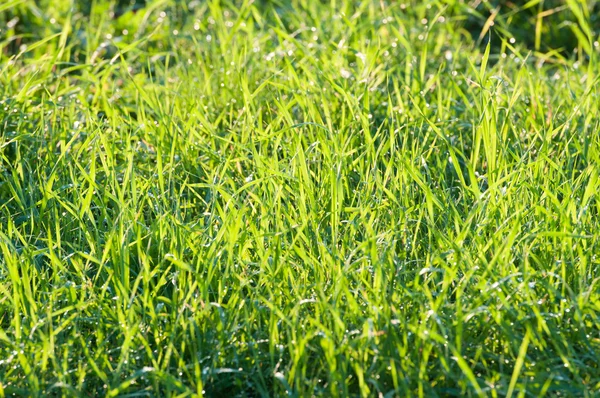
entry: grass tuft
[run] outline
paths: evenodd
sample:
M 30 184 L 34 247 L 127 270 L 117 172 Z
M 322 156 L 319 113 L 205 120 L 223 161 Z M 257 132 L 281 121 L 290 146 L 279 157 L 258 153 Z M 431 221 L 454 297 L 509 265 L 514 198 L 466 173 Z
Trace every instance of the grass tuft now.
M 0 5 L 0 396 L 111 396 L 593 396 L 600 393 L 600 115 L 598 1 L 465 2 L 461 1 L 175 1 L 95 1 L 9 0 Z

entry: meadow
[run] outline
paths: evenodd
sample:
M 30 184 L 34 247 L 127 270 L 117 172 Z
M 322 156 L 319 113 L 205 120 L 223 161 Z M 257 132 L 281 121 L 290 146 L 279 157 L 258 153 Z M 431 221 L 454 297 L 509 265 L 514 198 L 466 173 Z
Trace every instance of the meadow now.
M 223 396 L 379 396 L 591 397 L 600 395 L 600 0 L 481 1 L 477 0 L 234 0 L 69 0 L 5 0 L 0 3 L 0 396 L 214 397 Z

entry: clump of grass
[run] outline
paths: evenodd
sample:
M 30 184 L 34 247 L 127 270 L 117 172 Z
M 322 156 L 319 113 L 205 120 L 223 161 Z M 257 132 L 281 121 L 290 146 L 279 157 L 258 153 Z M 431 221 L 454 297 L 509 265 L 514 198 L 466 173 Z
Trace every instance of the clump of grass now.
M 438 2 L 294 2 L 148 2 L 144 7 L 118 8 L 108 0 L 74 5 L 61 14 L 27 1 L 12 1 L 0 7 L 2 15 L 34 15 L 38 23 L 26 34 L 0 33 L 0 395 L 146 395 L 153 396 L 290 395 L 359 396 L 384 395 L 592 396 L 600 390 L 600 205 L 598 201 L 600 152 L 598 37 L 584 11 L 572 22 L 584 27 L 577 43 L 587 51 L 567 55 L 514 43 L 502 28 L 489 27 L 482 39 L 464 31 L 464 15 Z M 569 0 L 573 11 L 582 4 Z

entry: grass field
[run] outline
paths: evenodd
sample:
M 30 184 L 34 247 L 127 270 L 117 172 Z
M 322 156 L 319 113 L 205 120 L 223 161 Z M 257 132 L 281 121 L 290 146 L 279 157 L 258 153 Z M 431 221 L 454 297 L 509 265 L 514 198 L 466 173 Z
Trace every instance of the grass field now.
M 125 4 L 108 1 L 4 0 L 0 7 L 0 396 L 293 396 L 468 396 L 517 397 L 600 395 L 600 36 L 600 2 L 579 0 L 513 2 L 483 1 L 209 0 L 193 1 L 159 0 Z

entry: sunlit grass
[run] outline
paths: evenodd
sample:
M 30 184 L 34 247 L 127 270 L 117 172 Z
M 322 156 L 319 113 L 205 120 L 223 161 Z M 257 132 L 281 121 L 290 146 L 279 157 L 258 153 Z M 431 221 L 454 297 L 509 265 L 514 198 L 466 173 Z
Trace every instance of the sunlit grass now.
M 0 9 L 6 23 L 0 30 L 0 396 L 203 396 L 546 396 L 592 396 L 600 392 L 600 138 L 599 39 L 591 13 L 577 1 L 564 1 L 556 13 L 571 13 L 570 25 L 536 25 L 533 18 L 531 47 L 512 36 L 516 11 L 494 14 L 486 3 L 473 10 L 461 2 L 291 1 L 190 2 L 158 1 L 122 10 L 105 0 L 87 5 L 8 0 Z M 551 51 L 541 35 L 548 30 L 575 32 L 574 48 Z M 480 22 L 485 32 L 464 29 L 468 17 Z M 18 31 L 15 14 L 32 29 Z

